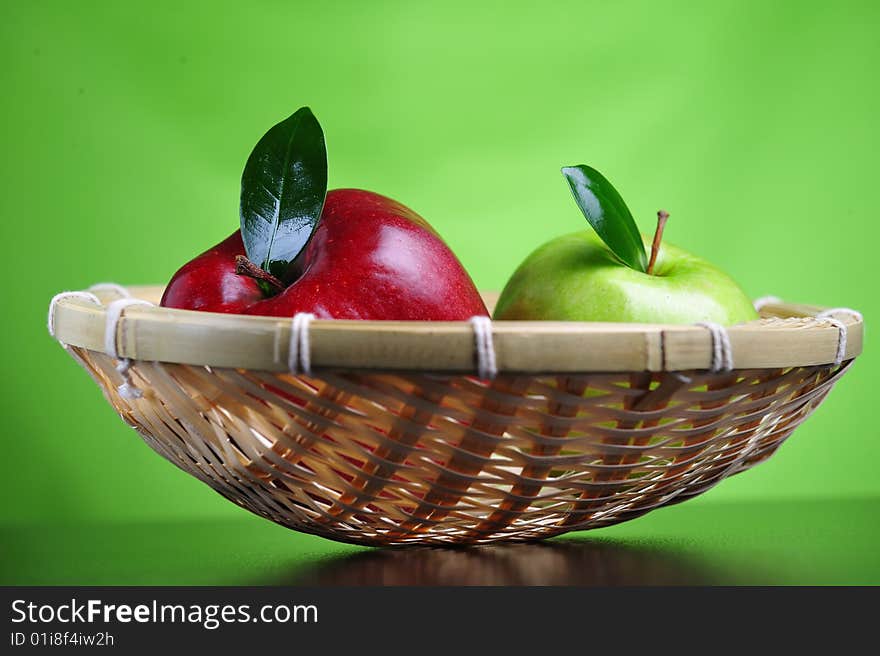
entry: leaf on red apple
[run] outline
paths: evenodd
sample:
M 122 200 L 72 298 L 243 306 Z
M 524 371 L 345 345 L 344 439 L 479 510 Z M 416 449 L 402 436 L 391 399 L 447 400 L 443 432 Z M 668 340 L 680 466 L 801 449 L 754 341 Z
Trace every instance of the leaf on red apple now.
M 629 267 L 642 272 L 647 270 L 647 258 L 642 239 L 632 215 L 618 192 L 602 174 L 585 164 L 563 168 L 562 172 L 569 184 L 577 204 L 595 231 L 616 257 Z
M 305 247 L 319 221 L 327 190 L 327 158 L 323 132 L 319 123 L 308 107 L 303 107 L 288 118 L 271 128 L 259 141 L 248 158 L 242 177 L 240 208 L 241 232 L 248 258 L 262 268 L 280 279 L 287 281 L 290 264 Z

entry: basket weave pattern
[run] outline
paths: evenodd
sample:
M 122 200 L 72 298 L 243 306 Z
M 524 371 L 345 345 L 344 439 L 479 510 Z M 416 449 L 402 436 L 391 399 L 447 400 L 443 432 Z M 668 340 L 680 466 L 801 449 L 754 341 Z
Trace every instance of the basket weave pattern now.
M 91 374 L 122 418 L 159 454 L 246 509 L 288 527 L 349 542 L 376 545 L 488 543 L 500 540 L 527 540 L 616 523 L 703 492 L 727 476 L 742 471 L 768 457 L 818 405 L 850 364 L 737 370 L 722 375 L 705 371 L 560 375 L 502 375 L 490 383 L 462 375 L 323 371 L 312 377 L 285 373 L 133 360 L 130 375 L 144 398 L 124 399 L 116 391 L 122 381 L 111 356 L 72 345 L 68 350 Z

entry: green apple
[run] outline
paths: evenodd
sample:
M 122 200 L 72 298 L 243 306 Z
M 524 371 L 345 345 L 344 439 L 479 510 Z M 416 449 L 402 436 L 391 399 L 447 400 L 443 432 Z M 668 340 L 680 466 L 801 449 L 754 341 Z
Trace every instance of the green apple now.
M 597 233 L 583 231 L 559 237 L 539 247 L 519 266 L 502 291 L 494 313 L 494 319 L 667 323 L 712 322 L 727 326 L 756 319 L 757 315 L 749 298 L 728 275 L 708 262 L 671 245 L 660 244 L 667 213 L 659 212 L 658 229 L 652 244 L 650 262 L 645 255 L 646 244 L 621 198 L 604 177 L 589 166 L 563 168 L 578 203 Z
M 628 267 L 620 262 L 598 237 L 586 230 L 552 239 L 530 254 L 508 281 L 498 301 L 494 314 L 495 319 L 671 323 L 693 323 L 707 321 L 728 325 L 755 319 L 757 315 L 749 299 L 729 276 L 708 262 L 671 245 L 662 245 L 653 272 L 649 274 Z

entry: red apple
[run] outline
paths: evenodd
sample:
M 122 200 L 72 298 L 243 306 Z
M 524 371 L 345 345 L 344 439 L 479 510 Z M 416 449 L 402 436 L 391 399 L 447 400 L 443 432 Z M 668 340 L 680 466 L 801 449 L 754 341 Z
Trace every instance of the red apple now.
M 240 231 L 237 231 L 220 243 L 188 262 L 176 272 L 166 288 L 161 301 L 162 306 L 174 308 L 227 313 L 243 313 L 247 307 L 266 298 L 256 279 L 236 273 L 236 256 L 245 252 Z
M 302 273 L 288 287 L 268 298 L 255 279 L 236 273 L 236 256 L 246 254 L 239 231 L 188 263 L 173 276 L 164 293 L 161 304 L 168 307 L 205 311 L 291 317 L 298 312 L 310 312 L 321 318 L 383 320 L 464 320 L 476 315 L 489 315 L 472 281 L 454 254 L 425 220 L 408 208 L 384 196 L 363 190 L 341 189 L 328 192 L 317 228 L 300 259 Z

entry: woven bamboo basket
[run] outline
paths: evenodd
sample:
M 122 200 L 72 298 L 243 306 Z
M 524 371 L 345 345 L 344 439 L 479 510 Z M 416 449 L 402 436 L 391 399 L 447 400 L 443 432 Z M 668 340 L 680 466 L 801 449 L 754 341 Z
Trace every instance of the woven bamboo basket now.
M 818 319 L 821 308 L 779 303 L 764 306 L 760 319 L 727 330 L 734 369 L 717 372 L 718 336 L 701 326 L 551 322 L 493 322 L 490 332 L 498 375 L 487 381 L 476 376 L 474 327 L 467 322 L 313 321 L 308 332 L 312 375 L 290 373 L 290 319 L 221 315 L 131 304 L 108 318 L 113 301 L 126 294 L 158 304 L 161 287 L 93 287 L 94 298 L 69 294 L 53 300 L 49 329 L 95 380 L 116 412 L 158 453 L 238 505 L 284 526 L 342 541 L 369 545 L 466 544 L 535 539 L 622 522 L 661 506 L 688 499 L 767 458 L 820 403 L 862 350 L 863 323 L 859 315 L 845 312 Z

